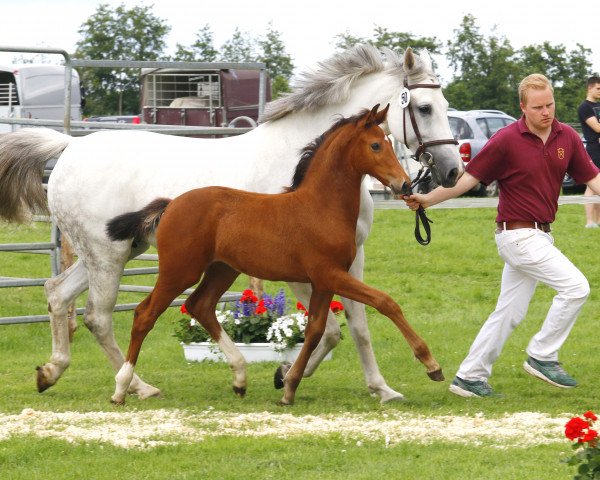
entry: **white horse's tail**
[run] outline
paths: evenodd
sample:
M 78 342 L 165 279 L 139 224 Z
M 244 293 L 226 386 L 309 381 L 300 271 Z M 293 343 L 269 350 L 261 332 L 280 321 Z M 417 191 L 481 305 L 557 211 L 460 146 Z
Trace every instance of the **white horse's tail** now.
M 106 232 L 110 239 L 114 241 L 133 239 L 135 243 L 145 242 L 148 237 L 154 234 L 158 226 L 161 217 L 171 200 L 166 198 L 157 198 L 141 210 L 120 215 L 108 221 L 106 225 Z
M 71 141 L 72 137 L 50 129 L 31 128 L 0 135 L 0 219 L 15 222 L 23 222 L 33 213 L 48 213 L 46 193 L 43 188 L 42 181 L 45 163 L 49 160 L 59 156 Z

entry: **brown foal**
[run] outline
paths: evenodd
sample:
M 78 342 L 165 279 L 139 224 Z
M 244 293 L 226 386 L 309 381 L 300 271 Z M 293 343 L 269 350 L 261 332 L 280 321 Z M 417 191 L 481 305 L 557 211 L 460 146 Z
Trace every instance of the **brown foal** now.
M 330 301 L 335 294 L 372 306 L 395 323 L 406 339 L 417 358 L 424 364 L 431 380 L 444 380 L 441 370 L 426 344 L 409 325 L 397 303 L 387 294 L 370 287 L 351 276 L 348 272 L 356 253 L 355 233 L 359 211 L 360 184 L 365 174 L 370 174 L 398 194 L 408 193 L 410 180 L 396 158 L 391 144 L 379 126 L 386 118 L 388 107 L 378 112 L 378 106 L 349 118 L 341 118 L 325 133 L 304 149 L 291 187 L 283 194 L 260 194 L 220 187 L 211 187 L 192 190 L 172 200 L 157 199 L 143 209 L 116 217 L 107 224 L 108 235 L 114 240 L 142 241 L 155 232 L 159 259 L 159 274 L 154 290 L 136 309 L 126 361 L 116 377 L 116 389 L 111 401 L 118 404 L 123 403 L 144 338 L 153 327 L 158 318 L 178 295 L 202 279 L 185 304 L 188 312 L 202 324 L 226 355 L 234 373 L 233 390 L 242 397 L 246 391 L 245 360 L 216 320 L 215 309 L 219 299 L 241 273 L 269 280 L 310 283 L 312 287 L 304 345 L 297 359 L 285 376 L 282 404 L 292 404 L 309 357 L 323 335 Z M 260 225 L 250 225 L 249 218 L 264 220 Z

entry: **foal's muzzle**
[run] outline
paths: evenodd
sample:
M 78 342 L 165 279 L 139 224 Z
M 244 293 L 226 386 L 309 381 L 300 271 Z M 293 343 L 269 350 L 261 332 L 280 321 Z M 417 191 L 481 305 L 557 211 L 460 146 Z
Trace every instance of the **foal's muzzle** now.
M 390 187 L 392 191 L 395 195 L 409 195 L 411 192 L 411 187 L 409 183 L 407 182 L 402 182 L 401 184 L 398 182 L 393 181 L 390 183 Z

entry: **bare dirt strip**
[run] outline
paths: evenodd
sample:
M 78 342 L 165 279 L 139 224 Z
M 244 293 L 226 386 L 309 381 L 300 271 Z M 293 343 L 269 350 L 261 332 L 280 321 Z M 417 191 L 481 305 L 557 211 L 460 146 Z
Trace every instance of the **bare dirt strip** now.
M 502 448 L 531 446 L 535 444 L 565 442 L 564 427 L 571 415 L 553 417 L 543 413 L 523 412 L 488 419 L 482 414 L 471 416 L 436 416 L 426 417 L 394 412 L 371 414 L 299 415 L 262 412 L 243 414 L 219 411 L 211 409 L 198 413 L 167 409 L 144 411 L 118 412 L 54 412 L 25 409 L 19 414 L 0 414 L 0 442 L 15 436 L 31 435 L 43 438 L 61 439 L 73 443 L 101 442 L 124 448 L 152 448 L 157 446 L 199 442 L 209 437 L 222 436 L 233 436 L 290 438 L 296 436 L 337 436 L 359 445 L 363 442 L 380 442 L 387 447 L 400 442 L 412 442 L 426 444 L 434 442 L 450 442 L 468 445 L 490 445 Z

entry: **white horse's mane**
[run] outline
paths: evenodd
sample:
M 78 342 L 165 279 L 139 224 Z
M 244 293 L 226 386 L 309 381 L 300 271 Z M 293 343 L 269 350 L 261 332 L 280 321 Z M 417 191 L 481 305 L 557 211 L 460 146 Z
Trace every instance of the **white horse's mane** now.
M 349 97 L 350 90 L 355 81 L 362 76 L 387 70 L 391 75 L 398 75 L 401 79 L 405 74 L 403 67 L 403 56 L 387 48 L 379 49 L 369 44 L 355 46 L 351 48 L 317 64 L 317 69 L 303 72 L 293 85 L 293 91 L 267 104 L 260 120 L 261 123 L 278 119 L 283 117 L 290 113 L 300 111 L 311 111 L 325 105 L 343 102 Z M 427 71 L 427 66 L 419 56 L 415 56 L 416 65 L 410 75 L 418 75 Z

